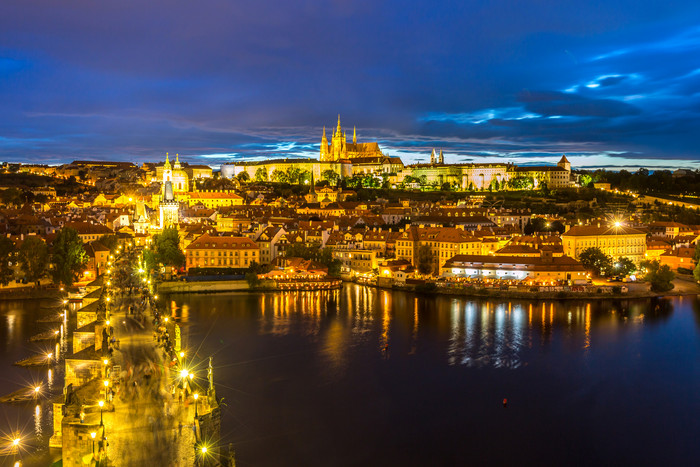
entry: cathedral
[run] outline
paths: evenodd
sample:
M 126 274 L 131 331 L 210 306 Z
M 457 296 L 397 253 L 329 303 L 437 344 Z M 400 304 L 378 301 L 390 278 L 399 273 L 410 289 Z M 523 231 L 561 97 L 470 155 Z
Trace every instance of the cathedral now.
M 169 181 L 171 182 L 174 193 L 185 193 L 189 191 L 189 180 L 187 172 L 183 170 L 179 160 L 179 155 L 176 154 L 176 160 L 172 167 L 171 166 L 168 153 L 166 153 L 166 160 L 163 169 L 163 181 L 162 179 L 163 187 L 163 195 L 165 192 L 165 183 Z
M 346 135 L 341 126 L 339 115 L 336 129 L 333 132 L 330 145 L 327 138 L 325 126 L 324 128 L 320 148 L 320 162 L 332 162 L 364 158 L 369 158 L 384 157 L 377 142 L 365 143 L 357 143 L 356 129 L 353 129 L 353 134 L 352 143 L 348 143 Z

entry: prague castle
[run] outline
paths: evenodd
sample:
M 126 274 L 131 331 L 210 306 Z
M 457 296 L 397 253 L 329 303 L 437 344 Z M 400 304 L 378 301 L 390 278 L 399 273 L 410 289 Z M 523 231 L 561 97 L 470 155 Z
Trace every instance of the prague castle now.
M 409 177 L 421 180 L 423 184 L 439 188 L 446 184 L 450 184 L 451 189 L 468 191 L 477 190 L 501 190 L 508 189 L 512 180 L 522 179 L 527 181 L 529 187 L 536 188 L 545 185 L 550 188 L 564 188 L 576 185 L 569 162 L 564 155 L 556 166 L 517 166 L 511 163 L 467 163 L 449 164 L 445 162 L 442 150 L 437 153 L 433 150 L 428 162 L 405 166 L 400 158 L 385 155 L 377 142 L 358 143 L 356 129 L 353 129 L 352 142 L 348 142 L 346 132 L 342 129 L 339 115 L 336 128 L 332 132 L 331 139 L 329 143 L 324 126 L 319 151 L 319 159 L 294 158 L 257 161 L 244 161 L 225 164 L 221 166 L 221 177 L 232 178 L 245 172 L 250 180 L 267 181 L 282 181 L 282 174 L 291 173 L 295 171 L 307 174 L 304 178 L 308 182 L 311 176 L 317 180 L 326 178 L 329 171 L 334 172 L 339 179 L 359 175 L 370 175 L 387 177 L 393 185 L 401 184 Z

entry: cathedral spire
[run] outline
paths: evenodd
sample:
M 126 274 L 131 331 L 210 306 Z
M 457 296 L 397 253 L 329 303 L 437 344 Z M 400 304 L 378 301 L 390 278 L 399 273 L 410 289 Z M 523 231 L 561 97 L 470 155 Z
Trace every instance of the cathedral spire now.
M 338 114 L 338 120 L 336 133 L 339 134 L 341 134 L 341 127 L 340 118 L 340 114 Z
M 176 160 L 174 166 L 174 167 L 176 170 L 181 168 L 181 165 L 179 161 L 179 154 L 176 154 Z
M 440 164 L 444 164 L 444 158 L 442 149 L 440 149 L 439 154 L 438 163 Z
M 169 153 L 166 152 L 166 160 L 164 166 L 164 168 L 165 170 L 169 170 L 170 168 Z
M 433 148 L 431 153 L 430 160 L 430 164 L 435 164 L 436 162 L 436 158 L 435 149 Z
M 356 132 L 356 128 L 354 125 L 353 132 L 353 145 L 356 145 L 357 143 Z

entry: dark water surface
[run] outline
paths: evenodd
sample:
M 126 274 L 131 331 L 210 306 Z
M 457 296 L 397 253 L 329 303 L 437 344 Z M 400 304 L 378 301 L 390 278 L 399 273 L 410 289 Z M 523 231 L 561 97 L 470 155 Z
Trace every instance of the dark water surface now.
M 416 295 L 348 285 L 336 292 L 193 295 L 173 295 L 167 305 L 183 328 L 183 340 L 190 356 L 202 363 L 197 376 L 204 377 L 207 356 L 214 355 L 214 376 L 219 397 L 224 397 L 223 444 L 233 443 L 238 466 L 473 465 L 693 465 L 700 456 L 700 304 L 696 297 L 636 301 L 535 303 Z M 50 327 L 37 321 L 39 302 L 0 302 L 0 389 L 6 393 L 35 378 L 46 380 L 46 370 L 34 371 L 10 366 L 39 347 L 27 342 L 30 336 Z M 28 436 L 45 440 L 51 433 L 48 407 L 37 416 L 34 406 L 10 407 L 0 404 L 0 433 L 21 425 Z

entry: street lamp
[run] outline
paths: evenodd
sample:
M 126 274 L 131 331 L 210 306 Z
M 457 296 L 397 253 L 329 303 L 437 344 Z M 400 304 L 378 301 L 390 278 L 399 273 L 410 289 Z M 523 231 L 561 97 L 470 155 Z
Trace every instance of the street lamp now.
M 96 432 L 91 432 L 90 435 L 92 439 L 92 451 L 93 457 L 95 454 L 95 444 Z
M 98 404 L 100 408 L 100 426 L 104 426 L 103 421 L 103 414 L 104 400 L 100 400 L 98 403 Z

